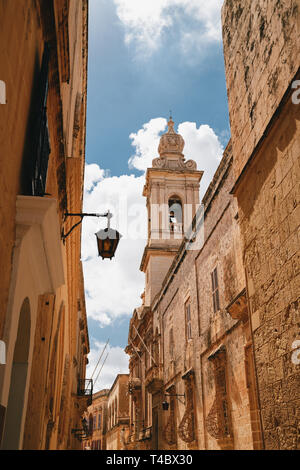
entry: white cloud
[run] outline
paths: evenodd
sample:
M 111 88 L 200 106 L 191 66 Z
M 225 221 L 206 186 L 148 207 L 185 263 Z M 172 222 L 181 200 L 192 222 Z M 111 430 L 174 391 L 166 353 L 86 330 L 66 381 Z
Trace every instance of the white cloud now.
M 191 159 L 196 161 L 198 170 L 204 171 L 204 173 L 200 185 L 200 198 L 202 199 L 207 188 L 211 181 L 223 154 L 223 148 L 218 137 L 210 126 L 204 124 L 197 127 L 195 122 L 183 122 L 178 127 L 178 132 L 181 134 L 185 141 L 185 146 L 183 152 L 185 155 L 186 160 Z
M 204 170 L 204 174 L 200 186 L 200 196 L 202 197 L 212 178 L 222 156 L 223 148 L 218 137 L 210 126 L 204 124 L 197 127 L 196 122 L 184 122 L 178 125 L 178 131 L 183 137 L 185 141 L 185 146 L 183 152 L 185 155 L 186 160 L 191 159 L 195 160 L 199 170 Z M 144 125 L 137 133 L 131 133 L 132 144 L 135 148 L 135 154 L 130 158 L 129 163 L 131 166 L 144 171 L 152 165 L 152 160 L 158 156 L 158 149 L 160 134 L 166 127 L 167 121 L 162 118 L 154 118 Z
M 113 347 L 108 345 L 104 352 L 96 371 L 95 368 L 105 345 L 103 343 L 95 341 L 95 347 L 91 351 L 88 357 L 89 363 L 87 367 L 86 376 L 87 378 L 91 378 L 94 371 L 93 381 L 95 381 L 99 372 L 100 372 L 99 376 L 94 386 L 93 392 L 95 393 L 100 390 L 111 387 L 115 379 L 118 374 L 129 373 L 128 366 L 128 356 L 121 347 Z M 100 373 L 101 365 L 104 364 L 102 369 Z M 104 363 L 107 353 L 108 353 L 107 359 Z
M 109 208 L 113 214 L 111 221 L 111 226 L 119 231 L 122 236 L 116 251 L 116 257 L 111 260 L 102 260 L 98 255 L 95 233 L 106 226 L 108 219 L 85 218 L 83 223 L 82 240 L 82 257 L 85 281 L 87 313 L 90 317 L 100 322 L 102 326 L 110 324 L 112 319 L 122 315 L 130 315 L 139 301 L 144 285 L 144 275 L 138 269 L 146 239 L 147 219 L 146 214 L 145 199 L 142 195 L 144 177 L 136 177 L 132 175 L 123 175 L 119 177 L 106 177 L 94 185 L 91 191 L 85 190 L 84 203 L 84 211 L 105 213 Z M 86 171 L 88 174 L 90 165 L 86 165 Z
M 167 29 L 173 27 L 176 21 L 176 30 L 179 35 L 179 39 L 184 52 L 196 47 L 198 48 L 206 44 L 213 43 L 221 41 L 221 9 L 223 0 L 176 0 L 114 0 L 117 8 L 117 14 L 125 29 L 125 40 L 128 44 L 132 43 L 136 46 L 138 53 L 144 55 L 151 54 L 155 49 L 159 48 L 163 34 Z
M 84 182 L 84 186 L 86 191 L 91 191 L 93 187 L 103 179 L 105 175 L 105 171 L 101 169 L 100 168 L 97 164 L 89 164 L 91 165 L 86 165 L 85 170 Z
M 152 166 L 152 160 L 158 156 L 158 148 L 160 136 L 160 133 L 165 130 L 167 124 L 167 120 L 163 118 L 154 118 L 147 123 L 136 133 L 131 133 L 129 137 L 132 141 L 132 146 L 135 147 L 135 153 L 129 160 L 129 166 L 134 167 L 139 170 L 146 171 L 147 168 Z

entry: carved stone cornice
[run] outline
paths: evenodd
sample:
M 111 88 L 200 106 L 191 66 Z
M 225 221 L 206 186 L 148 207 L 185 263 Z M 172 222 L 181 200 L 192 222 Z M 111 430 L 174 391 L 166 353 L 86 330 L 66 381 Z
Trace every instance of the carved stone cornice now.
M 148 392 L 153 394 L 163 390 L 163 380 L 160 371 L 160 367 L 154 365 L 150 368 L 149 368 L 146 374 L 145 379 L 145 386 Z
M 163 169 L 178 170 L 197 170 L 197 166 L 195 161 L 189 159 L 186 163 L 183 155 L 179 155 L 177 159 L 176 159 L 167 158 L 167 156 L 163 156 L 155 159 L 152 161 L 152 167 L 155 168 Z
M 248 320 L 248 306 L 246 293 L 246 289 L 243 289 L 233 300 L 226 309 L 233 319 L 240 320 L 244 322 Z

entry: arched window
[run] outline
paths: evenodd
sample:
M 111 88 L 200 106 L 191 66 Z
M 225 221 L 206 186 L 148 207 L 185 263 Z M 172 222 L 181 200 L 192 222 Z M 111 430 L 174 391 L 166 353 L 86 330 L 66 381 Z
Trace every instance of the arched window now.
M 181 200 L 178 196 L 173 196 L 169 199 L 168 203 L 169 209 L 169 214 L 170 232 L 173 233 L 182 233 L 183 221 L 182 205 Z

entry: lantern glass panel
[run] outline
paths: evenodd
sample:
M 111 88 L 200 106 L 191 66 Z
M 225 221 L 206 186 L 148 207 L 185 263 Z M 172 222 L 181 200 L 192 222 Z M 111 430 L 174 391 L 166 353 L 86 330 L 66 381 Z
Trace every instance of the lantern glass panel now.
M 101 259 L 107 258 L 111 259 L 114 255 L 121 236 L 118 231 L 108 228 L 100 231 L 96 233 L 98 249 L 98 254 L 103 258 Z

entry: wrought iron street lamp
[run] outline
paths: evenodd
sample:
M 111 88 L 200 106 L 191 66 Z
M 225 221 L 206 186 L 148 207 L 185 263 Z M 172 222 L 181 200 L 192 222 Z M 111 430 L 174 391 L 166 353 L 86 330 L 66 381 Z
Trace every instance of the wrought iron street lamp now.
M 110 228 L 110 220 L 112 215 L 109 211 L 106 215 L 108 219 L 108 225 L 106 229 L 101 230 L 95 234 L 96 236 L 99 256 L 103 259 L 107 258 L 111 259 L 113 258 L 121 236 L 119 232 L 115 230 Z
M 71 228 L 66 234 L 63 229 L 62 234 L 62 238 L 65 243 L 65 240 L 71 233 L 82 221 L 84 217 L 107 217 L 108 221 L 107 228 L 101 230 L 94 235 L 96 235 L 98 251 L 98 255 L 102 257 L 102 259 L 108 258 L 111 259 L 113 258 L 120 239 L 123 236 L 116 230 L 110 228 L 110 220 L 113 216 L 109 210 L 105 214 L 91 213 L 65 213 L 65 219 L 68 217 L 80 217 L 80 221 L 74 224 Z
M 181 403 L 185 405 L 185 394 L 168 394 L 164 393 L 165 397 L 170 396 L 175 396 Z M 168 411 L 169 407 L 169 402 L 166 400 L 165 399 L 162 403 L 162 408 L 164 411 Z M 184 397 L 184 401 L 181 400 L 177 397 Z

